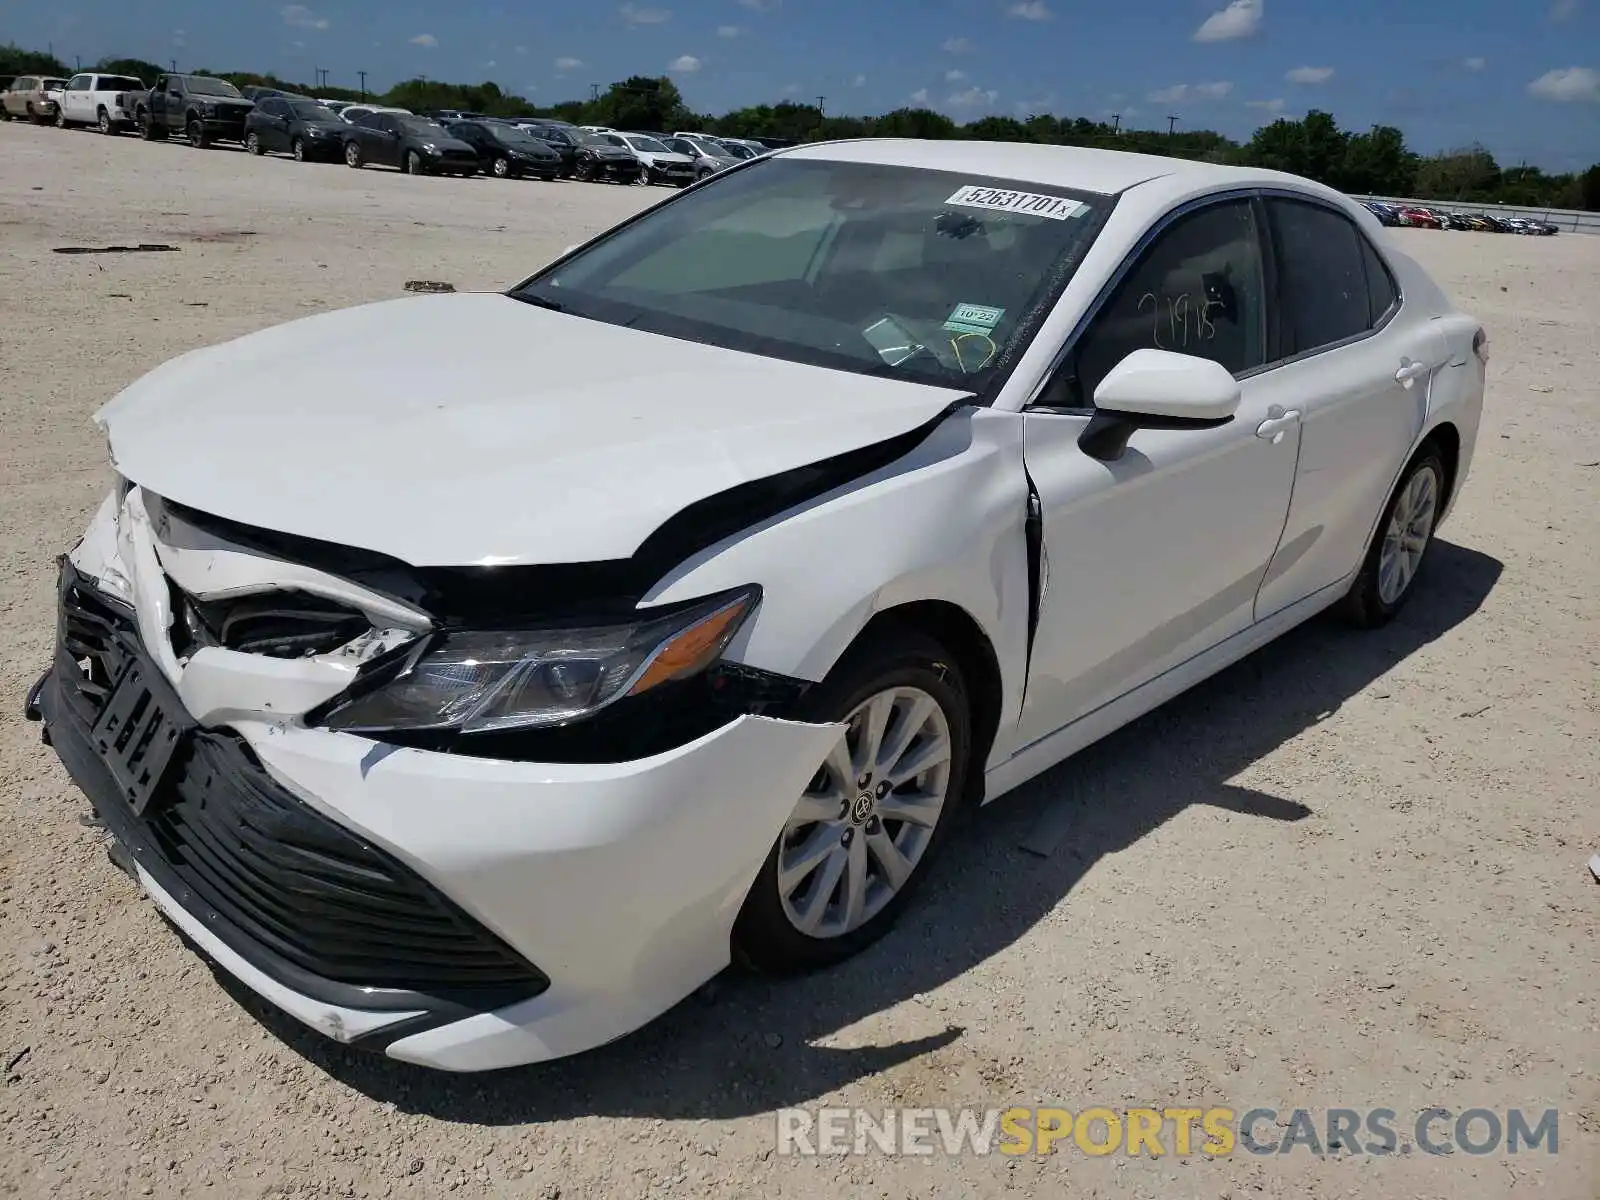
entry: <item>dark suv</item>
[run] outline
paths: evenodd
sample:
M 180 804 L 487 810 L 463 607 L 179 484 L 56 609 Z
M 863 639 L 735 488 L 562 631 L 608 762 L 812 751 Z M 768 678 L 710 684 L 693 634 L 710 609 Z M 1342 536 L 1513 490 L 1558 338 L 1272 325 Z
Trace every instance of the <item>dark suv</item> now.
M 159 140 L 176 133 L 186 136 L 192 145 L 203 148 L 216 141 L 243 142 L 246 117 L 254 106 L 235 86 L 226 80 L 196 75 L 166 74 L 158 77 L 155 85 L 139 103 L 136 119 L 142 134 L 148 140 Z
M 408 174 L 454 174 L 469 176 L 479 173 L 479 154 L 473 146 L 453 136 L 441 125 L 427 118 L 389 112 L 367 112 L 357 116 L 343 135 L 343 156 L 347 165 L 355 169 L 369 164 L 397 167 Z

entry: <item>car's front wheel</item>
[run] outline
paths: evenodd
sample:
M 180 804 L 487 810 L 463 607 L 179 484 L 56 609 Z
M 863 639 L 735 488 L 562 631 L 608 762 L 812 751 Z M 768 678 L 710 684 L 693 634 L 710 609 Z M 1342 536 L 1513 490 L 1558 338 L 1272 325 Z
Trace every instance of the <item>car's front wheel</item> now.
M 1430 544 L 1444 498 L 1445 470 L 1440 455 L 1430 446 L 1417 456 L 1402 477 L 1385 510 L 1360 571 L 1341 604 L 1342 614 L 1359 627 L 1374 628 L 1390 622 L 1408 600 Z
M 298 162 L 305 162 L 305 151 L 303 139 L 296 137 L 291 141 L 291 154 L 294 160 Z
M 965 685 L 953 659 L 932 639 L 914 630 L 898 630 L 851 652 L 803 698 L 796 719 L 844 724 L 844 732 L 797 801 L 745 901 L 734 928 L 733 949 L 738 960 L 762 971 L 789 973 L 827 966 L 855 954 L 887 931 L 911 897 L 954 821 L 967 771 L 971 722 Z
M 186 136 L 191 147 L 199 149 L 209 148 L 210 141 L 202 123 L 198 118 L 191 117 L 186 125 Z
M 344 161 L 348 167 L 355 169 L 363 167 L 363 157 L 359 146 L 354 140 L 346 142 L 344 149 Z
M 404 172 L 411 175 L 419 175 L 423 173 L 423 166 L 420 156 L 414 151 L 408 151 L 405 156 L 404 163 Z
M 68 122 L 65 116 L 64 109 L 59 103 L 56 110 L 55 124 L 58 129 L 64 129 L 68 128 Z
M 512 173 L 512 164 L 506 156 L 497 156 L 493 161 L 491 166 L 492 174 L 498 178 L 509 178 Z
M 245 147 L 248 153 L 255 156 L 260 156 L 263 152 L 263 148 L 260 140 L 259 133 L 252 131 L 246 135 L 245 143 Z

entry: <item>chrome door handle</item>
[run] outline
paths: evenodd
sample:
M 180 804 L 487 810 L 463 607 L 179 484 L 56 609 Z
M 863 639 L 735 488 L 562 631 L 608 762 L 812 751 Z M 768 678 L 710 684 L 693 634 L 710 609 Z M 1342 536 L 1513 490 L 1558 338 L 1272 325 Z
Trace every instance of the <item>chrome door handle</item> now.
M 1426 375 L 1433 369 L 1427 363 L 1408 360 L 1403 360 L 1402 364 L 1395 373 L 1395 379 L 1408 387 L 1418 378 Z
M 1276 444 L 1281 440 L 1285 431 L 1300 422 L 1301 414 L 1299 410 L 1289 410 L 1279 415 L 1263 420 L 1256 428 L 1256 436 Z

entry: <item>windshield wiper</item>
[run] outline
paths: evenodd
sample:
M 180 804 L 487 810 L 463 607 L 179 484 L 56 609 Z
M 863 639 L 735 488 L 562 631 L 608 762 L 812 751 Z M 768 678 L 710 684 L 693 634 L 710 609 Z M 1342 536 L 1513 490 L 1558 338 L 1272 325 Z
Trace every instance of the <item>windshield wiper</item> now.
M 519 291 L 511 293 L 512 298 L 531 305 L 556 312 L 566 312 L 565 307 L 560 303 L 549 299 L 524 292 Z

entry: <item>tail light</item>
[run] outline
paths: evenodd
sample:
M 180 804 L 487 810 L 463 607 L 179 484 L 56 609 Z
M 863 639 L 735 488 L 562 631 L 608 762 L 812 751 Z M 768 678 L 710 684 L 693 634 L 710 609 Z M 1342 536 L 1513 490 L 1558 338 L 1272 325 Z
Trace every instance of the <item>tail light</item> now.
M 1489 358 L 1489 352 L 1488 348 L 1489 342 L 1487 335 L 1484 329 L 1480 327 L 1474 334 L 1472 346 L 1474 353 L 1482 364 L 1487 365 Z

